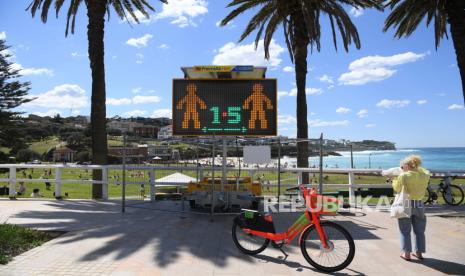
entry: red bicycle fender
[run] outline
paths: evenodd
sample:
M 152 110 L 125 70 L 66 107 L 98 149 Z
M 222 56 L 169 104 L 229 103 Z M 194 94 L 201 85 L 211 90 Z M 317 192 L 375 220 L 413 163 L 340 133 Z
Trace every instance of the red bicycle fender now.
M 304 228 L 304 230 L 300 233 L 299 242 L 299 246 L 300 246 L 302 238 L 303 235 L 305 231 L 309 228 L 313 226 L 312 222 L 311 224 L 310 224 Z

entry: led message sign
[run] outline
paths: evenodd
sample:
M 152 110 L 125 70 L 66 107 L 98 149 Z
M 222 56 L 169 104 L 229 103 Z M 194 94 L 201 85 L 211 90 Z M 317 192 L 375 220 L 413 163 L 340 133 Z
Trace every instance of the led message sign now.
M 173 84 L 173 135 L 188 136 L 208 136 L 212 135 L 229 136 L 271 136 L 276 135 L 277 125 L 277 84 L 275 79 L 239 80 L 220 80 L 214 79 L 210 80 L 200 79 L 174 79 Z

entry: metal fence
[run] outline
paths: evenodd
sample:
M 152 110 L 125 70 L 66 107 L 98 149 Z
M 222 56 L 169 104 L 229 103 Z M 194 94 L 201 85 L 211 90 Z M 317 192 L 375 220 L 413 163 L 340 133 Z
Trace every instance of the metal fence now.
M 61 198 L 90 198 L 91 184 L 102 184 L 102 196 L 103 200 L 121 198 L 123 184 L 127 185 L 127 198 L 138 198 L 155 201 L 158 192 L 183 192 L 190 180 L 197 181 L 206 176 L 221 180 L 223 176 L 232 177 L 243 177 L 247 176 L 261 183 L 263 194 L 273 196 L 279 196 L 285 193 L 286 188 L 293 187 L 301 183 L 302 173 L 309 173 L 312 182 L 307 184 L 317 186 L 319 168 L 300 168 L 264 167 L 252 166 L 244 168 L 193 164 L 186 163 L 174 166 L 158 165 L 127 165 L 125 169 L 125 176 L 123 180 L 123 165 L 41 165 L 19 164 L 0 164 L 0 168 L 8 172 L 0 174 L 0 185 L 3 189 L 8 188 L 8 196 L 12 198 L 19 197 L 27 197 L 34 187 L 41 187 L 42 196 Z M 361 188 L 390 188 L 390 184 L 382 182 L 383 178 L 379 178 L 379 183 L 364 182 L 381 175 L 381 169 L 333 169 L 323 169 L 324 177 L 323 192 L 330 192 L 343 189 L 349 191 L 349 200 L 353 200 L 355 190 Z M 441 176 L 453 174 L 465 175 L 465 170 L 447 171 L 431 170 L 436 175 Z M 102 181 L 92 180 L 92 170 L 102 170 Z M 21 185 L 27 185 L 26 195 L 18 195 L 21 189 Z

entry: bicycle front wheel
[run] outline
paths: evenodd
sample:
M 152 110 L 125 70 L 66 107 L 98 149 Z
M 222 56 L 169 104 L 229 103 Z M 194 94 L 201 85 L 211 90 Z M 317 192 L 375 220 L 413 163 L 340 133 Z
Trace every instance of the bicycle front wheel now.
M 260 237 L 250 234 L 246 233 L 235 221 L 232 227 L 232 237 L 235 244 L 242 252 L 250 255 L 254 255 L 259 253 L 265 250 L 271 240 L 264 238 Z
M 447 204 L 455 206 L 461 204 L 464 199 L 464 193 L 462 189 L 459 186 L 450 184 L 445 190 L 444 190 L 442 194 L 444 199 Z
M 348 266 L 353 260 L 355 253 L 355 246 L 353 238 L 347 230 L 341 226 L 335 223 L 326 221 L 320 223 L 321 226 L 327 238 L 328 248 L 324 247 L 320 239 L 319 235 L 315 226 L 313 225 L 304 232 L 300 241 L 301 251 L 306 260 L 314 267 L 319 270 L 326 272 L 333 272 L 341 270 Z
M 432 193 L 430 189 L 428 189 L 430 188 L 426 189 L 425 194 L 423 199 L 423 203 L 425 204 L 430 203 L 432 203 L 433 199 L 432 201 Z

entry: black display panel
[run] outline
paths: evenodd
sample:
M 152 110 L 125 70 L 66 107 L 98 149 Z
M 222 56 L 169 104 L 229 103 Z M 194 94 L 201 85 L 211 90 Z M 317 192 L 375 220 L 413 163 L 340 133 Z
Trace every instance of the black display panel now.
M 184 136 L 211 136 L 215 135 L 226 136 L 275 136 L 277 132 L 277 84 L 276 79 L 265 79 L 249 80 L 239 79 L 235 80 L 173 79 L 173 135 Z

